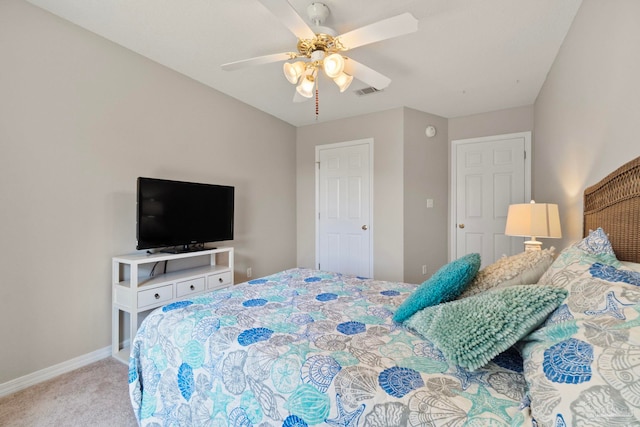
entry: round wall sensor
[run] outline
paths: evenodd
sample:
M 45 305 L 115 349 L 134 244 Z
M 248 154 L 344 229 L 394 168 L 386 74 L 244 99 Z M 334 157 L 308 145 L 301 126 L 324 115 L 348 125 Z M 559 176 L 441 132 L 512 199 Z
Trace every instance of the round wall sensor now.
M 430 138 L 436 135 L 436 129 L 434 126 L 430 125 L 426 127 L 425 132 L 426 136 Z

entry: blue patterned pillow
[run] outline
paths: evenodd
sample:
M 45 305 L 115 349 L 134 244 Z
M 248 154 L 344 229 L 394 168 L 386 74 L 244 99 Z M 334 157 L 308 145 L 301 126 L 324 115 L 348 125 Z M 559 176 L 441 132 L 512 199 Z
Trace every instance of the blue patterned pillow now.
M 582 274 L 574 275 L 569 268 L 564 274 L 571 278 L 562 285 L 570 292 L 566 302 L 538 329 L 527 337 L 522 348 L 525 378 L 528 385 L 532 415 L 539 425 L 561 425 L 636 426 L 640 417 L 640 368 L 637 361 L 640 350 L 640 292 L 637 283 L 639 273 L 615 269 L 611 266 L 594 263 Z
M 471 282 L 477 273 L 481 264 L 480 255 L 477 253 L 471 253 L 449 263 L 442 267 L 430 278 L 419 286 L 399 307 L 394 315 L 393 320 L 399 323 L 403 322 L 416 312 L 424 308 L 452 300 L 462 293 Z
M 546 285 L 551 285 L 568 288 L 568 284 L 576 277 L 587 273 L 593 264 L 598 263 L 611 266 L 617 269 L 622 265 L 617 259 L 605 232 L 599 227 L 582 240 L 564 249 L 539 280 L 537 284 Z
M 590 274 L 594 277 L 611 282 L 624 282 L 636 286 L 640 286 L 640 272 L 628 270 L 619 270 L 612 266 L 599 263 L 593 263 L 589 269 Z
M 541 327 L 526 337 L 521 348 L 524 361 L 524 373 L 529 392 L 531 412 L 538 425 L 561 425 L 636 426 L 640 417 L 640 366 L 637 362 L 640 352 L 640 273 L 626 269 L 616 260 L 605 233 L 599 228 L 582 241 L 565 249 L 549 269 L 543 282 L 570 291 L 567 300 Z
M 560 305 L 567 295 L 566 290 L 550 286 L 530 285 L 528 286 L 515 286 L 487 291 L 478 295 L 421 310 L 410 318 L 404 324 L 432 343 L 441 350 L 447 360 L 472 371 L 485 365 L 495 357 L 506 350 L 537 327 Z
M 614 252 L 607 235 L 602 228 L 599 227 L 595 230 L 590 230 L 589 235 L 579 242 L 575 244 L 575 247 L 593 255 L 601 255 L 606 254 L 615 256 Z

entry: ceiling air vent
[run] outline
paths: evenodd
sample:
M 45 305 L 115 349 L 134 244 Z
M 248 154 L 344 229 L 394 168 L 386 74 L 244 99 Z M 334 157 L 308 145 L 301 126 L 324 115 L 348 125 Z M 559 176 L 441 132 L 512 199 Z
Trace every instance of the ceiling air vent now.
M 357 94 L 355 95 L 362 96 L 369 95 L 377 92 L 381 92 L 382 90 L 377 89 L 374 87 L 368 87 L 354 91 Z

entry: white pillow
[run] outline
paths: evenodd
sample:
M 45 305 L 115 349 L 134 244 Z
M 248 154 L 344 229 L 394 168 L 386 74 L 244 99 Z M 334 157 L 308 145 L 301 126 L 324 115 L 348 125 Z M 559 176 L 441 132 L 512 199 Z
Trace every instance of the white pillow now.
M 469 297 L 490 289 L 515 285 L 536 284 L 549 267 L 553 262 L 555 248 L 551 248 L 538 251 L 527 251 L 514 255 L 501 258 L 494 263 L 479 271 L 473 281 L 467 288 L 457 299 Z

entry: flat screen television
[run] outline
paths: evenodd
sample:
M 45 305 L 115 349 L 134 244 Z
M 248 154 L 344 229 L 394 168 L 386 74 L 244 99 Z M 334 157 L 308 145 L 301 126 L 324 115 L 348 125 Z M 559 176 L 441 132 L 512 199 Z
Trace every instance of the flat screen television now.
M 137 249 L 163 248 L 178 252 L 202 249 L 204 243 L 233 240 L 234 234 L 234 187 L 230 186 L 206 184 L 140 177 L 137 180 Z

